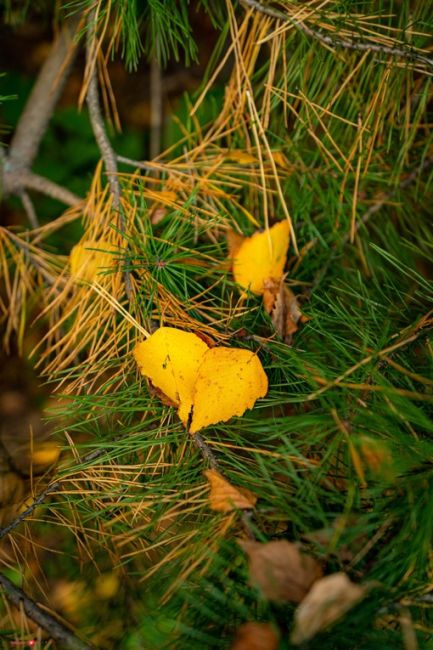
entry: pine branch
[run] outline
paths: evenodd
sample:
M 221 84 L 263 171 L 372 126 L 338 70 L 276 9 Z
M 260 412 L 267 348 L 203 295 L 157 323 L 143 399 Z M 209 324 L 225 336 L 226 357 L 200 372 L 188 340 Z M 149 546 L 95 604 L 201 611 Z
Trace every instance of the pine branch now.
M 433 60 L 428 58 L 409 48 L 395 47 L 369 42 L 363 42 L 352 39 L 342 38 L 323 33 L 321 30 L 317 30 L 307 26 L 304 22 L 285 13 L 269 6 L 263 5 L 257 0 L 240 0 L 243 4 L 250 8 L 263 14 L 284 22 L 290 23 L 299 31 L 311 38 L 318 41 L 324 45 L 329 47 L 346 49 L 354 51 L 379 53 L 408 60 L 408 61 L 421 63 L 433 69 Z
M 21 589 L 16 587 L 6 576 L 0 573 L 0 584 L 8 600 L 19 610 L 23 610 L 27 616 L 43 629 L 58 643 L 60 648 L 67 650 L 91 650 L 92 646 L 82 641 L 76 636 L 62 623 L 43 609 Z

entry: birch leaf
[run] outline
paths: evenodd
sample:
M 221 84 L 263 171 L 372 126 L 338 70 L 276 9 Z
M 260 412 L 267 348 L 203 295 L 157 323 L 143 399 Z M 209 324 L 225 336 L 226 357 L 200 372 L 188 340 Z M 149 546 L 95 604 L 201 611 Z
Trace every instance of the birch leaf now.
M 341 572 L 326 576 L 315 583 L 295 612 L 295 626 L 291 638 L 291 642 L 296 645 L 305 643 L 319 632 L 335 622 L 357 603 L 366 595 L 366 588 L 355 584 L 345 574 Z
M 262 295 L 265 288 L 265 282 L 270 279 L 278 281 L 282 278 L 289 244 L 289 225 L 287 221 L 281 221 L 266 231 L 256 233 L 251 237 L 245 239 L 233 257 L 233 273 L 235 281 L 244 289 L 248 289 L 255 294 Z
M 279 638 L 273 626 L 269 623 L 255 622 L 249 622 L 242 625 L 237 631 L 236 636 L 230 650 L 278 650 L 279 644 Z
M 146 340 L 137 345 L 134 351 L 135 358 L 142 374 L 148 377 L 154 386 L 162 391 L 178 408 L 178 415 L 185 426 L 192 406 L 194 387 L 198 369 L 208 348 L 205 342 L 194 334 L 168 327 L 162 327 L 157 330 Z
M 230 512 L 236 509 L 249 509 L 253 508 L 258 498 L 251 492 L 244 488 L 238 488 L 232 485 L 222 476 L 215 470 L 211 469 L 204 472 L 205 475 L 209 482 L 210 486 L 209 505 L 212 510 L 220 512 Z
M 164 394 L 170 403 L 178 408 L 178 414 L 185 427 L 192 413 L 190 432 L 195 433 L 206 426 L 227 420 L 236 415 L 242 415 L 247 408 L 252 408 L 256 400 L 266 394 L 268 386 L 268 380 L 258 357 L 250 351 L 234 348 L 218 347 L 210 348 L 198 335 L 167 327 L 161 327 L 146 340 L 138 344 L 134 351 L 135 358 L 142 374 L 150 379 L 153 386 Z
M 285 540 L 277 540 L 266 543 L 247 541 L 240 542 L 241 547 L 249 555 L 249 568 L 251 581 L 259 588 L 265 598 L 275 602 L 301 602 L 313 584 L 322 574 L 321 567 L 315 559 L 302 553 L 296 545 Z
M 89 282 L 97 280 L 99 275 L 108 268 L 113 267 L 115 256 L 111 253 L 117 250 L 113 245 L 108 242 L 100 240 L 101 241 L 84 241 L 74 246 L 71 251 L 69 259 L 71 276 L 77 280 L 83 280 Z
M 190 429 L 190 433 L 196 433 L 201 429 L 212 424 L 226 421 L 235 415 L 240 416 L 248 409 L 252 408 L 257 399 L 266 395 L 268 388 L 268 380 L 260 361 L 255 354 L 247 350 L 234 348 L 216 347 L 207 351 L 199 368 L 194 387 L 193 406 L 193 415 Z

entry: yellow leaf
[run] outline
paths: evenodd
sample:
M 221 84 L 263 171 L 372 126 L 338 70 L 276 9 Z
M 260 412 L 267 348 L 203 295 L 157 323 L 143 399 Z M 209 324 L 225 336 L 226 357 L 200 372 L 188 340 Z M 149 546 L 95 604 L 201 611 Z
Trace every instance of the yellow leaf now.
M 111 572 L 112 573 L 106 573 L 101 575 L 96 578 L 95 589 L 95 593 L 99 598 L 107 600 L 114 597 L 118 591 L 120 586 L 119 577 L 115 573 Z
M 241 150 L 230 150 L 226 156 L 228 160 L 240 163 L 241 164 L 253 164 L 257 162 L 256 158 L 250 154 Z
M 275 163 L 278 165 L 282 167 L 288 168 L 289 164 L 287 159 L 285 155 L 280 151 L 272 151 L 272 157 Z
M 177 197 L 176 192 L 168 190 L 159 190 L 149 189 L 145 191 L 150 197 L 162 203 L 172 203 L 176 201 Z
M 113 245 L 105 241 L 85 241 L 72 248 L 69 259 L 71 274 L 76 280 L 83 280 L 90 282 L 98 279 L 98 275 L 108 268 L 112 267 L 116 257 L 108 251 L 113 252 L 117 250 Z
M 195 433 L 201 429 L 212 424 L 229 420 L 234 415 L 241 416 L 247 409 L 252 408 L 257 399 L 266 395 L 268 387 L 268 380 L 260 361 L 255 354 L 247 350 L 232 348 L 218 347 L 207 350 L 199 369 L 194 388 L 193 407 L 193 415 L 190 429 L 190 433 Z
M 55 443 L 51 442 L 45 442 L 37 445 L 34 449 L 32 455 L 32 464 L 39 466 L 48 466 L 56 463 L 58 459 L 60 454 L 60 450 L 59 446 Z
M 142 374 L 150 378 L 152 384 L 163 392 L 178 407 L 178 414 L 182 422 L 186 425 L 192 404 L 194 386 L 198 369 L 202 361 L 204 353 L 208 350 L 208 346 L 195 334 L 168 327 L 161 327 L 145 341 L 137 345 L 134 351 L 134 355 Z
M 227 420 L 236 415 L 242 415 L 247 408 L 252 408 L 256 400 L 266 394 L 268 386 L 268 380 L 258 357 L 250 351 L 233 348 L 211 348 L 197 335 L 168 327 L 161 327 L 146 340 L 137 345 L 134 351 L 135 358 L 142 374 L 149 378 L 154 386 L 161 391 L 178 409 L 178 415 L 185 426 L 192 411 L 191 433 L 195 433 L 206 426 Z
M 289 224 L 286 220 L 276 224 L 267 231 L 260 233 L 256 233 L 251 237 L 245 239 L 233 257 L 233 274 L 236 282 L 242 287 L 260 295 L 264 293 L 265 282 L 270 279 L 277 281 L 282 279 L 289 243 Z
M 244 488 L 238 488 L 233 486 L 222 476 L 215 470 L 211 469 L 204 472 L 205 475 L 209 482 L 210 486 L 209 505 L 212 510 L 220 512 L 230 512 L 236 509 L 249 509 L 253 508 L 258 498 L 251 492 Z

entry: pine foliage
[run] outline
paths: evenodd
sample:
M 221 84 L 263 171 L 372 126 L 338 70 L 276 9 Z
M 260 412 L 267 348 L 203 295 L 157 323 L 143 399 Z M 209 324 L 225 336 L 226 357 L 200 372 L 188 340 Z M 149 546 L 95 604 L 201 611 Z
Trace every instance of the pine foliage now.
M 180 142 L 171 142 L 158 158 L 134 169 L 120 165 L 121 203 L 117 211 L 101 164 L 97 167 L 86 202 L 36 230 L 17 232 L 1 229 L 2 317 L 6 325 L 4 342 L 23 339 L 37 304 L 47 332 L 33 353 L 40 373 L 62 397 L 61 406 L 51 413 L 64 452 L 56 472 L 32 486 L 37 495 L 49 481 L 59 481 L 56 490 L 10 536 L 4 565 L 23 576 L 23 586 L 37 599 L 55 609 L 46 586 L 56 574 L 77 583 L 85 607 L 71 617 L 80 634 L 103 648 L 229 648 L 240 625 L 248 621 L 270 621 L 279 632 L 282 648 L 288 648 L 295 606 L 271 604 L 249 581 L 247 559 L 237 540 L 245 537 L 245 513 L 216 513 L 209 508 L 208 462 L 182 426 L 173 408 L 164 404 L 139 373 L 131 351 L 139 340 L 162 324 L 207 336 L 216 343 L 257 351 L 269 378 L 270 392 L 242 417 L 204 430 L 201 435 L 230 483 L 253 492 L 258 501 L 246 527 L 260 541 L 283 539 L 297 542 L 330 573 L 341 571 L 371 588 L 365 600 L 305 646 L 314 649 L 429 648 L 433 642 L 431 603 L 433 500 L 433 353 L 431 337 L 433 313 L 431 202 L 433 159 L 431 128 L 433 4 L 407 1 L 227 2 L 201 4 L 222 36 L 200 90 L 185 100 L 188 111 Z M 192 61 L 197 53 L 191 33 L 189 2 L 82 0 L 63 4 L 63 13 L 96 10 L 98 59 L 120 55 L 131 69 L 142 57 Z M 308 318 L 288 345 L 274 333 L 270 317 L 256 295 L 242 297 L 230 271 L 227 232 L 249 235 L 284 218 L 291 224 L 291 241 L 286 280 Z M 106 241 L 109 264 L 93 283 L 72 277 L 67 256 L 54 253 L 50 244 L 53 233 L 83 218 L 82 242 Z M 120 584 L 112 598 L 91 603 L 101 575 L 114 575 Z M 53 540 L 46 564 L 31 577 L 38 547 Z M 221 98 L 213 92 L 228 64 L 231 71 Z

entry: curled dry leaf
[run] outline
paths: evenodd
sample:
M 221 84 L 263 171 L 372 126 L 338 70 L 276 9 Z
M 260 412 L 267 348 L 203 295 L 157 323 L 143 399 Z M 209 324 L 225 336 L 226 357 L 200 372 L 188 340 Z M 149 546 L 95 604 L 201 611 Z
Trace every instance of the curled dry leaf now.
M 246 541 L 239 542 L 242 547 L 249 557 L 249 568 L 251 582 L 259 587 L 264 597 L 270 600 L 278 602 L 301 602 L 311 587 L 322 575 L 322 568 L 315 559 L 302 553 L 296 545 L 285 540 L 278 540 L 262 544 L 258 542 Z
M 265 309 L 271 316 L 273 325 L 276 331 L 286 343 L 290 343 L 294 334 L 298 329 L 298 324 L 306 322 L 309 319 L 301 312 L 296 295 L 285 285 L 283 278 L 278 282 L 272 279 L 265 281 L 264 285 L 263 302 Z
M 345 573 L 341 572 L 324 577 L 316 582 L 296 610 L 294 618 L 295 624 L 291 637 L 291 642 L 296 645 L 304 643 L 313 637 L 320 631 L 336 621 L 363 598 L 366 594 L 366 588 L 352 583 Z
M 288 221 L 282 221 L 263 232 L 257 232 L 251 237 L 245 238 L 236 252 L 233 256 L 233 273 L 235 281 L 243 288 L 261 296 L 264 292 L 265 282 L 270 279 L 279 282 L 283 276 L 283 272 L 286 260 L 289 243 L 290 230 Z
M 110 243 L 106 241 L 101 240 L 99 241 L 84 241 L 74 246 L 71 251 L 69 260 L 71 275 L 74 279 L 90 282 L 100 279 L 98 277 L 108 269 L 113 268 L 113 263 L 116 257 L 112 254 L 118 249 Z
M 260 361 L 254 353 L 243 349 L 219 347 L 210 348 L 199 336 L 173 328 L 163 327 L 135 347 L 134 355 L 142 374 L 150 379 L 154 387 L 160 390 L 178 409 L 178 414 L 185 427 L 191 418 L 190 432 L 195 433 L 206 426 L 228 420 L 235 415 L 241 416 L 247 408 L 252 408 L 256 400 L 267 393 L 268 381 Z
M 216 471 L 211 469 L 204 472 L 205 475 L 209 482 L 210 486 L 209 505 L 212 510 L 220 512 L 230 512 L 237 509 L 249 509 L 254 508 L 257 498 L 250 490 L 243 488 L 239 488 L 232 485 L 222 476 Z
M 253 622 L 249 622 L 244 624 L 238 629 L 234 640 L 230 650 L 278 650 L 279 644 L 279 638 L 275 630 L 272 625 L 268 623 Z

